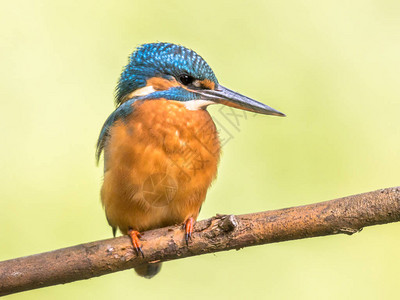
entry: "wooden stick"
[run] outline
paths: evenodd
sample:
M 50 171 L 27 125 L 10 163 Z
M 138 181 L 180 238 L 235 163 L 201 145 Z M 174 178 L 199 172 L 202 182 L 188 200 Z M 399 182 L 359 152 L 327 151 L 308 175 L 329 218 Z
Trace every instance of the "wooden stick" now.
M 44 253 L 0 262 L 0 296 L 28 290 L 90 278 L 135 267 L 146 262 L 155 262 L 171 260 L 209 253 L 263 244 L 342 233 L 351 234 L 358 232 L 364 227 L 374 225 L 400 221 L 400 186 L 309 205 L 237 216 L 231 215 L 226 216 L 218 215 L 210 219 L 197 222 L 192 240 L 187 248 L 184 238 L 184 232 L 182 226 L 173 226 L 145 232 L 142 235 L 144 258 L 136 256 L 132 248 L 129 238 L 125 236 L 116 238 L 88 243 Z

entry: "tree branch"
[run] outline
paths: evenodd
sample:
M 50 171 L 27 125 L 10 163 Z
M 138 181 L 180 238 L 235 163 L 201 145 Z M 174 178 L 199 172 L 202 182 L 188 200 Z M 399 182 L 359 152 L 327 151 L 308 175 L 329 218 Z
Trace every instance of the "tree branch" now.
M 309 205 L 237 216 L 230 215 L 226 216 L 218 215 L 210 219 L 197 222 L 193 238 L 188 248 L 185 243 L 183 229 L 178 226 L 173 226 L 145 232 L 142 238 L 145 258 L 137 257 L 132 248 L 130 241 L 126 236 L 84 244 L 21 258 L 0 262 L 0 296 L 28 290 L 90 278 L 135 267 L 146 262 L 154 262 L 171 260 L 209 253 L 263 244 L 342 233 L 351 234 L 358 232 L 364 227 L 374 225 L 400 221 L 400 186 Z

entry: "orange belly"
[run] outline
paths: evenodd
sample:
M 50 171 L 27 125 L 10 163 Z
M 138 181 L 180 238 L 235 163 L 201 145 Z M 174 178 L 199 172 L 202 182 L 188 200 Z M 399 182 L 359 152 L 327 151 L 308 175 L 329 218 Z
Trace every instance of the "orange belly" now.
M 216 176 L 220 153 L 220 146 L 217 132 L 214 124 L 208 112 L 204 110 L 191 111 L 186 109 L 182 103 L 174 101 L 160 99 L 134 102 L 134 111 L 124 120 L 119 120 L 111 127 L 104 151 L 105 166 L 104 181 L 101 193 L 101 197 L 110 226 L 119 228 L 125 235 L 129 228 L 140 231 L 181 223 L 191 217 L 196 219 L 209 187 Z

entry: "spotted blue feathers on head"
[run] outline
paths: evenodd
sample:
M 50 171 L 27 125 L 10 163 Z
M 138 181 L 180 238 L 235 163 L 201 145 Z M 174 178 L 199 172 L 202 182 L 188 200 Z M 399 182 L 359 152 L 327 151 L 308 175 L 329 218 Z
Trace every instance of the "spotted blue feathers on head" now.
M 116 92 L 116 101 L 119 105 L 125 96 L 139 88 L 146 86 L 146 81 L 153 77 L 160 77 L 168 79 L 177 78 L 183 74 L 185 74 L 199 80 L 203 80 L 207 79 L 218 85 L 217 78 L 212 70 L 205 60 L 194 51 L 179 45 L 168 43 L 152 43 L 139 46 L 132 54 L 128 64 L 124 69 L 119 80 Z

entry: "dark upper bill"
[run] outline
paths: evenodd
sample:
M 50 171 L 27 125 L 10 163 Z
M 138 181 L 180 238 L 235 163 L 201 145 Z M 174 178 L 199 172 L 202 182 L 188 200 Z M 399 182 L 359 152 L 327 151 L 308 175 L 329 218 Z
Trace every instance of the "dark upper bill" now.
M 197 90 L 196 92 L 202 95 L 202 99 L 206 100 L 210 100 L 216 103 L 219 103 L 236 108 L 266 115 L 284 116 L 286 115 L 264 104 L 254 100 L 250 98 L 235 92 L 231 90 L 220 85 L 218 85 L 215 90 Z

